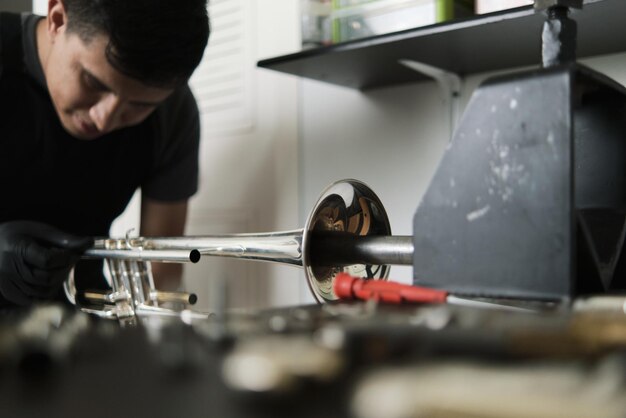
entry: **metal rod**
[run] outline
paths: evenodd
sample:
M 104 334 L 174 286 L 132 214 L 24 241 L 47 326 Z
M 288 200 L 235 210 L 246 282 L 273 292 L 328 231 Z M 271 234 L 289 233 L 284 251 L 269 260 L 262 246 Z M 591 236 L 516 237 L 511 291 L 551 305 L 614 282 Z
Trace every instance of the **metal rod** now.
M 310 236 L 310 247 L 311 265 L 333 266 L 359 264 L 370 264 L 379 265 L 383 264 L 402 265 L 412 265 L 414 248 L 412 236 L 377 236 L 373 235 L 361 236 L 344 233 L 322 232 L 316 232 Z
M 172 292 L 153 290 L 150 295 L 155 298 L 159 302 L 176 302 L 193 305 L 197 302 L 197 295 L 193 293 L 181 292 Z
M 112 303 L 112 302 L 106 293 L 102 293 L 90 291 L 86 291 L 85 293 L 84 291 L 83 297 L 87 299 L 92 301 L 96 301 L 104 303 Z
M 188 262 L 197 263 L 200 258 L 200 253 L 197 249 L 187 250 L 178 250 L 174 249 L 170 250 L 131 249 L 126 250 L 118 249 L 91 248 L 84 252 L 83 258 L 99 258 L 125 260 L 148 261 L 171 262 L 177 263 Z

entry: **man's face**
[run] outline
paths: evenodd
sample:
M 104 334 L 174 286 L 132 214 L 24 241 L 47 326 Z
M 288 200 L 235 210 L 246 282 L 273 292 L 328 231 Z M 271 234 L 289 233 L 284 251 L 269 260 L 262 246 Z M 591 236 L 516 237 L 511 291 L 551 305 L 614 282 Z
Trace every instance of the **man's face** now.
M 171 94 L 173 90 L 147 86 L 136 80 L 123 75 L 109 64 L 105 56 L 105 50 L 108 40 L 108 36 L 98 35 L 86 44 L 78 35 L 61 30 L 54 38 L 47 61 L 43 63 L 46 80 L 52 101 L 63 126 L 70 134 L 79 139 L 91 140 L 118 129 L 138 124 L 147 118 L 155 108 Z

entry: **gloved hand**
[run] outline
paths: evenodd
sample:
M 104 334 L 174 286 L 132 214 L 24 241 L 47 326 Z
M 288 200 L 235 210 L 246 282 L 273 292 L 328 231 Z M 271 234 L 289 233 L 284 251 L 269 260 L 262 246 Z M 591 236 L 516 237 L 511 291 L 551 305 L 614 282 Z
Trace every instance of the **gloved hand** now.
M 26 306 L 37 300 L 50 299 L 57 295 L 63 282 L 68 276 L 71 269 L 85 250 L 93 245 L 93 239 L 89 237 L 81 237 L 66 233 L 52 226 L 38 222 L 30 221 L 10 221 L 0 225 L 0 304 L 4 302 L 13 305 Z

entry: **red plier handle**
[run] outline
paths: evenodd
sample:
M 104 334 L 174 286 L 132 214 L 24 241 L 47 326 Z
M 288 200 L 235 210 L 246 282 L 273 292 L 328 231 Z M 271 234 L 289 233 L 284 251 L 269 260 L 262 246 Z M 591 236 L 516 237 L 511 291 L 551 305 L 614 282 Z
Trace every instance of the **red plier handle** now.
M 367 300 L 374 299 L 382 302 L 395 303 L 411 302 L 414 303 L 446 303 L 448 292 L 436 289 L 420 287 L 393 282 L 380 280 L 367 280 L 360 278 L 354 277 L 346 273 L 339 273 L 335 279 L 333 288 L 336 296 L 341 299 L 356 299 Z

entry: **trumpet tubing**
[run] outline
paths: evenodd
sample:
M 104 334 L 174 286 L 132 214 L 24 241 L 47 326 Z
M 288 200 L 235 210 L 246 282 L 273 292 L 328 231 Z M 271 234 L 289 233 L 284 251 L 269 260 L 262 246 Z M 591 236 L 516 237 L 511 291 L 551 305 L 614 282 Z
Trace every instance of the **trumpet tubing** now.
M 188 250 L 170 249 L 154 250 L 111 249 L 105 248 L 99 248 L 96 246 L 85 251 L 82 258 L 107 259 L 125 260 L 166 262 L 179 263 L 189 262 L 196 263 L 200 260 L 201 255 L 196 249 Z
M 242 258 L 255 260 L 277 262 L 302 266 L 302 244 L 303 230 L 255 234 L 242 234 L 203 236 L 165 237 L 138 237 L 126 239 L 97 239 L 92 249 L 87 250 L 85 255 L 89 257 L 108 258 L 125 258 L 124 254 L 133 259 L 148 261 L 177 262 L 197 262 L 201 255 Z
M 127 295 L 132 301 L 131 305 L 160 302 L 152 281 L 149 265 L 150 261 L 175 262 L 197 262 L 201 256 L 217 256 L 280 263 L 303 267 L 309 287 L 318 303 L 338 299 L 333 290 L 333 280 L 338 273 L 345 272 L 368 279 L 387 279 L 390 264 L 412 264 L 413 246 L 411 237 L 392 236 L 387 215 L 381 202 L 371 189 L 363 183 L 348 179 L 331 184 L 320 196 L 303 229 L 271 233 L 170 237 L 128 237 L 120 239 L 102 238 L 95 241 L 94 247 L 86 251 L 85 258 L 105 258 L 112 271 L 114 297 L 91 295 L 91 299 L 116 304 Z M 188 296 L 170 295 L 170 300 L 184 300 Z M 128 312 L 128 306 L 124 305 L 119 309 Z

